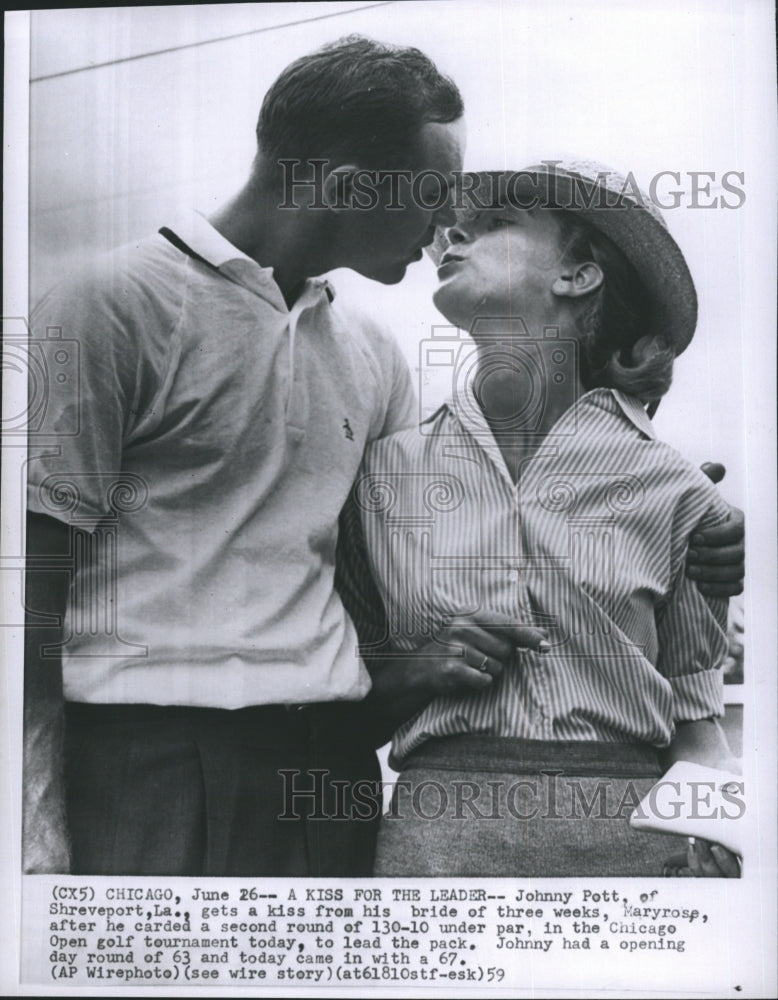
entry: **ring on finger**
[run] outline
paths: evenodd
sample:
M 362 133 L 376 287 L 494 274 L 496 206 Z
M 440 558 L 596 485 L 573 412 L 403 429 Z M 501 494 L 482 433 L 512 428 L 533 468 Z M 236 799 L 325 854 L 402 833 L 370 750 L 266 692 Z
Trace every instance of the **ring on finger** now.
M 487 669 L 488 659 L 488 655 L 484 655 L 482 662 L 478 665 L 477 669 L 481 672 L 485 672 Z

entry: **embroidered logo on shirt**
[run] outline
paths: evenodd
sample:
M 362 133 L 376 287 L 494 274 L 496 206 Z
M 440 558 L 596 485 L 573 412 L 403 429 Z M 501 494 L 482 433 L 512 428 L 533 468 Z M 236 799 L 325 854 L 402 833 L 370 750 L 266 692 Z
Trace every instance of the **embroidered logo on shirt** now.
M 354 434 L 347 418 L 345 418 L 342 426 L 345 434 L 346 439 L 352 441 L 354 440 Z

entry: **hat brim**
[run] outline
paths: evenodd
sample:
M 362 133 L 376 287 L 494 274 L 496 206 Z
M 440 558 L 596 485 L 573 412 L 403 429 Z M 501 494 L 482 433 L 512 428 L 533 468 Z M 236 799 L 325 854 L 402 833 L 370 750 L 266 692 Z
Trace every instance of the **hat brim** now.
M 467 221 L 484 205 L 486 211 L 509 207 L 520 209 L 548 208 L 573 212 L 608 237 L 632 264 L 645 287 L 653 305 L 651 332 L 660 334 L 673 345 L 676 354 L 680 354 L 691 342 L 697 323 L 697 295 L 692 277 L 681 250 L 668 231 L 656 207 L 643 197 L 638 202 L 633 195 L 636 189 L 617 191 L 582 175 L 555 170 L 550 171 L 533 167 L 521 171 L 477 173 L 478 185 L 467 193 L 467 203 L 455 210 L 459 221 Z M 437 265 L 448 244 L 444 232 L 439 230 L 427 252 Z

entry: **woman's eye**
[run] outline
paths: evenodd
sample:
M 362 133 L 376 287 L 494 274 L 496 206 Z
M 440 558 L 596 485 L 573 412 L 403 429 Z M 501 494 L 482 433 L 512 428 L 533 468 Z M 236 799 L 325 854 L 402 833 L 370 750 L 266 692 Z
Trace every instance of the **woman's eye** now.
M 510 220 L 506 218 L 498 218 L 491 219 L 491 228 L 496 229 L 502 228 L 506 227 L 510 225 Z

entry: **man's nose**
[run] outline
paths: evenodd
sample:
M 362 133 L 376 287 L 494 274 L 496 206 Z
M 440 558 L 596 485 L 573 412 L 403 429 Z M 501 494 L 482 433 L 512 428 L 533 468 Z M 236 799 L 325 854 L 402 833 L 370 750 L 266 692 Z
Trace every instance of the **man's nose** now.
M 450 195 L 444 204 L 437 210 L 433 219 L 433 224 L 441 229 L 455 225 L 457 221 L 456 213 L 454 209 L 453 199 Z

